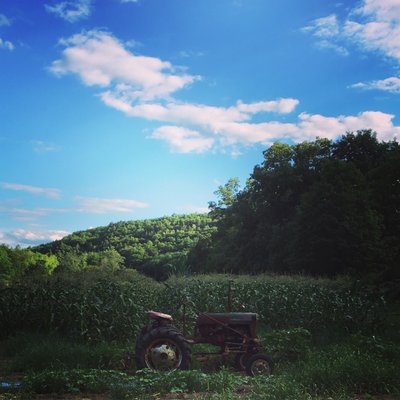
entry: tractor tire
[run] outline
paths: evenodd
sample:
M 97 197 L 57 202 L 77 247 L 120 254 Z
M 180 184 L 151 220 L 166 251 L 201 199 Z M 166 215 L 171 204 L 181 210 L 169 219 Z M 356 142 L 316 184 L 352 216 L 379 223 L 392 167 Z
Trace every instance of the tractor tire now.
M 252 376 L 264 375 L 268 375 L 272 374 L 273 370 L 273 363 L 271 358 L 267 355 L 263 353 L 258 353 L 253 355 L 247 360 L 246 365 L 246 371 L 247 375 Z
M 137 370 L 147 368 L 164 371 L 170 371 L 178 369 L 188 369 L 190 365 L 192 353 L 190 345 L 181 333 L 175 327 L 167 326 L 163 326 L 155 328 L 144 334 L 139 336 L 136 345 L 136 351 L 135 358 Z

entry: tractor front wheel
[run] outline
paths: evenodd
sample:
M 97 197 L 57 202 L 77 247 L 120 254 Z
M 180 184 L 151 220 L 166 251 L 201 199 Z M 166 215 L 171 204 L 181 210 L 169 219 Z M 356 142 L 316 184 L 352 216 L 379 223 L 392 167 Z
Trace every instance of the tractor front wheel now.
M 246 372 L 249 376 L 266 375 L 271 375 L 273 368 L 273 363 L 271 358 L 267 355 L 263 353 L 258 353 L 251 356 L 246 362 Z
M 137 369 L 149 368 L 154 370 L 169 371 L 180 369 L 188 369 L 191 361 L 191 347 L 184 337 L 176 328 L 168 327 L 159 327 L 153 329 L 146 333 L 140 338 L 140 342 L 136 349 L 136 363 Z

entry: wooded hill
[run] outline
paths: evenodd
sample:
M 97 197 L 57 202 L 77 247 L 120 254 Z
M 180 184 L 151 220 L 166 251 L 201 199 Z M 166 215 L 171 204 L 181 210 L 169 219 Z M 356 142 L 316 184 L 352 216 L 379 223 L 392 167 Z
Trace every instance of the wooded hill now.
M 60 261 L 59 270 L 81 270 L 91 266 L 99 268 L 105 268 L 113 270 L 124 267 L 137 269 L 151 276 L 159 275 L 165 277 L 171 273 L 176 272 L 177 268 L 186 268 L 186 259 L 189 252 L 199 240 L 207 240 L 215 229 L 214 224 L 208 215 L 200 214 L 191 214 L 187 215 L 175 215 L 163 218 L 112 223 L 105 227 L 100 227 L 74 233 L 60 240 L 36 247 L 35 250 L 45 254 L 55 254 Z

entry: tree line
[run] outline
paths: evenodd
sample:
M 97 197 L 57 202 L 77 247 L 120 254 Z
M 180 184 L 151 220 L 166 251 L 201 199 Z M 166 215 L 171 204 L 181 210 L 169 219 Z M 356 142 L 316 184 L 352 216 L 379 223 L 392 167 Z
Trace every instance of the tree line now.
M 255 167 L 244 188 L 240 189 L 238 179 L 232 179 L 216 191 L 219 201 L 210 203 L 210 215 L 216 222 L 216 232 L 210 237 L 199 241 L 190 256 L 194 272 L 210 272 L 257 273 L 269 271 L 283 273 L 303 273 L 325 276 L 344 274 L 359 276 L 370 273 L 379 273 L 384 280 L 399 275 L 400 257 L 400 147 L 396 141 L 378 142 L 375 132 L 365 130 L 354 133 L 348 133 L 336 141 L 318 138 L 314 141 L 291 145 L 282 143 L 275 143 L 263 153 L 264 161 Z

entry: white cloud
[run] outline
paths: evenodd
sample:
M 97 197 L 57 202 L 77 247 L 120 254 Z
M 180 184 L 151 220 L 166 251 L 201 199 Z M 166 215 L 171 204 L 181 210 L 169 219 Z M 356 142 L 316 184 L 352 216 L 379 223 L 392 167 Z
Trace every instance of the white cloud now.
M 132 212 L 138 208 L 145 208 L 149 206 L 148 204 L 136 200 L 130 199 L 115 199 L 97 198 L 77 197 L 76 200 L 79 204 L 79 208 L 77 211 L 81 212 L 102 214 L 116 212 Z
M 255 123 L 251 122 L 251 115 L 239 110 L 254 111 L 259 110 L 258 106 L 241 107 L 239 102 L 237 106 L 227 108 L 188 104 L 169 103 L 165 105 L 157 104 L 145 104 L 134 106 L 116 97 L 111 92 L 102 93 L 102 99 L 107 105 L 115 108 L 131 116 L 144 118 L 163 122 L 174 123 L 181 126 L 189 126 L 194 129 L 188 129 L 176 126 L 160 127 L 150 137 L 166 140 L 171 146 L 173 150 L 181 152 L 201 152 L 216 147 L 230 147 L 237 151 L 236 145 L 249 145 L 257 143 L 268 145 L 277 140 L 286 139 L 291 139 L 295 141 L 312 140 L 317 136 L 334 138 L 348 131 L 353 131 L 361 129 L 371 129 L 376 130 L 380 139 L 389 140 L 400 136 L 399 127 L 394 126 L 392 120 L 395 116 L 377 111 L 367 111 L 354 116 L 347 116 L 329 117 L 304 113 L 300 114 L 297 122 L 289 123 L 274 121 Z
M 39 140 L 33 140 L 30 142 L 33 146 L 33 150 L 38 153 L 44 153 L 51 152 L 55 152 L 60 150 L 60 148 L 59 146 L 52 143 L 47 142 Z
M 312 35 L 317 39 L 317 46 L 320 48 L 331 49 L 342 55 L 349 55 L 348 46 L 354 45 L 363 52 L 373 52 L 381 55 L 386 58 L 391 59 L 400 64 L 400 0 L 362 0 L 357 7 L 351 9 L 346 17 L 340 22 L 335 14 L 315 20 L 301 30 Z M 350 86 L 354 88 L 375 89 L 395 93 L 399 93 L 399 78 L 393 77 L 380 80 L 376 80 L 364 83 L 360 82 Z
M 316 43 L 316 46 L 321 49 L 332 50 L 338 54 L 339 55 L 343 56 L 347 56 L 349 55 L 349 51 L 343 46 L 341 46 L 332 42 L 328 40 L 321 40 Z
M 0 49 L 13 50 L 14 50 L 15 47 L 12 42 L 5 40 L 4 41 L 1 37 L 0 40 Z
M 351 85 L 352 88 L 356 88 L 368 90 L 373 89 L 385 91 L 393 93 L 400 93 L 400 78 L 396 77 L 391 77 L 381 80 L 377 80 L 365 83 L 361 82 Z
M 10 26 L 11 24 L 10 20 L 3 14 L 0 14 L 0 26 Z
M 302 28 L 303 32 L 309 33 L 316 37 L 325 39 L 337 36 L 340 32 L 340 27 L 336 15 L 333 14 L 326 17 L 319 18 L 312 21 L 309 25 Z
M 3 182 L 4 183 L 0 183 L 0 187 L 4 189 L 29 192 L 29 193 L 43 195 L 49 198 L 53 198 L 56 199 L 60 198 L 61 194 L 61 192 L 59 189 L 38 187 L 27 185 L 13 183 L 9 183 Z
M 175 126 L 162 126 L 155 130 L 150 137 L 154 139 L 161 139 L 168 142 L 172 151 L 180 153 L 188 153 L 193 152 L 198 153 L 202 153 L 212 148 L 214 142 L 213 138 L 207 137 L 203 137 L 199 132 L 184 128 Z
M 349 14 L 343 21 L 339 21 L 336 15 L 333 14 L 313 21 L 301 31 L 309 33 L 318 39 L 323 39 L 325 44 L 321 47 L 328 47 L 340 49 L 345 49 L 344 45 L 348 45 L 352 44 L 358 46 L 361 50 L 377 52 L 385 56 L 400 62 L 400 4 L 399 0 L 362 0 L 359 6 L 350 10 Z
M 76 35 L 60 42 L 66 47 L 63 53 L 62 58 L 53 62 L 50 69 L 56 76 L 71 73 L 77 74 L 87 86 L 94 86 L 107 87 L 115 84 L 114 90 L 118 91 L 127 101 L 147 101 L 157 98 L 166 98 L 174 92 L 188 86 L 199 77 L 175 73 L 176 69 L 171 63 L 152 57 L 136 55 L 125 48 L 123 44 L 110 34 L 103 31 L 94 30 Z
M 53 5 L 45 4 L 45 9 L 50 13 L 52 13 L 61 18 L 71 23 L 78 21 L 78 20 L 86 18 L 90 16 L 92 5 L 91 7 L 92 0 L 73 0 L 69 1 L 62 1 Z
M 241 112 L 245 113 L 252 114 L 263 112 L 270 112 L 283 113 L 283 114 L 292 112 L 296 107 L 299 103 L 298 99 L 286 98 L 285 99 L 281 99 L 274 101 L 265 101 L 247 104 L 241 102 L 237 102 L 236 109 Z
M 50 241 L 59 240 L 71 233 L 65 231 L 59 230 L 39 231 L 35 231 L 23 229 L 17 229 L 11 232 L 14 237 L 18 239 L 22 239 L 30 241 Z
M 182 211 L 186 213 L 197 213 L 202 214 L 207 213 L 211 210 L 208 209 L 208 207 L 199 206 L 189 205 L 185 205 L 182 207 Z
M 65 47 L 61 58 L 53 62 L 50 70 L 57 75 L 70 73 L 78 75 L 86 85 L 95 85 L 104 89 L 98 96 L 106 105 L 122 112 L 131 117 L 137 117 L 162 123 L 149 137 L 167 142 L 172 151 L 182 153 L 199 153 L 216 149 L 228 150 L 234 157 L 240 154 L 240 147 L 256 144 L 268 145 L 277 140 L 311 140 L 318 136 L 333 138 L 349 130 L 366 129 L 376 130 L 381 139 L 391 139 L 399 135 L 399 127 L 394 126 L 392 120 L 395 116 L 376 111 L 367 111 L 354 116 L 338 116 L 329 117 L 304 113 L 300 114 L 295 122 L 281 122 L 276 114 L 285 114 L 292 113 L 300 102 L 296 99 L 286 98 L 248 103 L 240 101 L 229 107 L 222 107 L 191 103 L 179 102 L 173 98 L 172 94 L 194 82 L 199 77 L 176 73 L 177 69 L 170 63 L 154 57 L 138 56 L 127 50 L 125 45 L 109 33 L 96 30 L 75 35 L 61 42 Z M 313 33 L 320 41 L 329 40 L 342 33 L 343 27 L 334 15 L 317 21 L 303 30 Z M 104 208 L 113 210 L 124 209 L 123 203 L 108 206 L 99 199 L 91 199 L 98 202 L 100 211 L 104 203 Z M 269 115 L 264 122 L 254 122 L 254 115 L 263 113 L 274 113 L 274 121 Z
M 375 111 L 367 111 L 351 116 L 326 117 L 321 115 L 312 115 L 304 113 L 299 115 L 300 122 L 297 124 L 299 137 L 302 140 L 308 140 L 315 139 L 316 136 L 324 137 L 332 139 L 348 131 L 353 131 L 365 129 L 371 129 L 377 132 L 378 139 L 383 140 L 390 140 L 400 137 L 400 126 L 394 126 L 392 120 L 395 116 L 393 115 Z
M 0 231 L 0 243 L 6 244 L 12 246 L 19 245 L 25 247 L 25 246 L 34 245 L 61 239 L 71 233 L 63 230 L 38 230 L 20 229 L 16 229 L 11 231 Z

